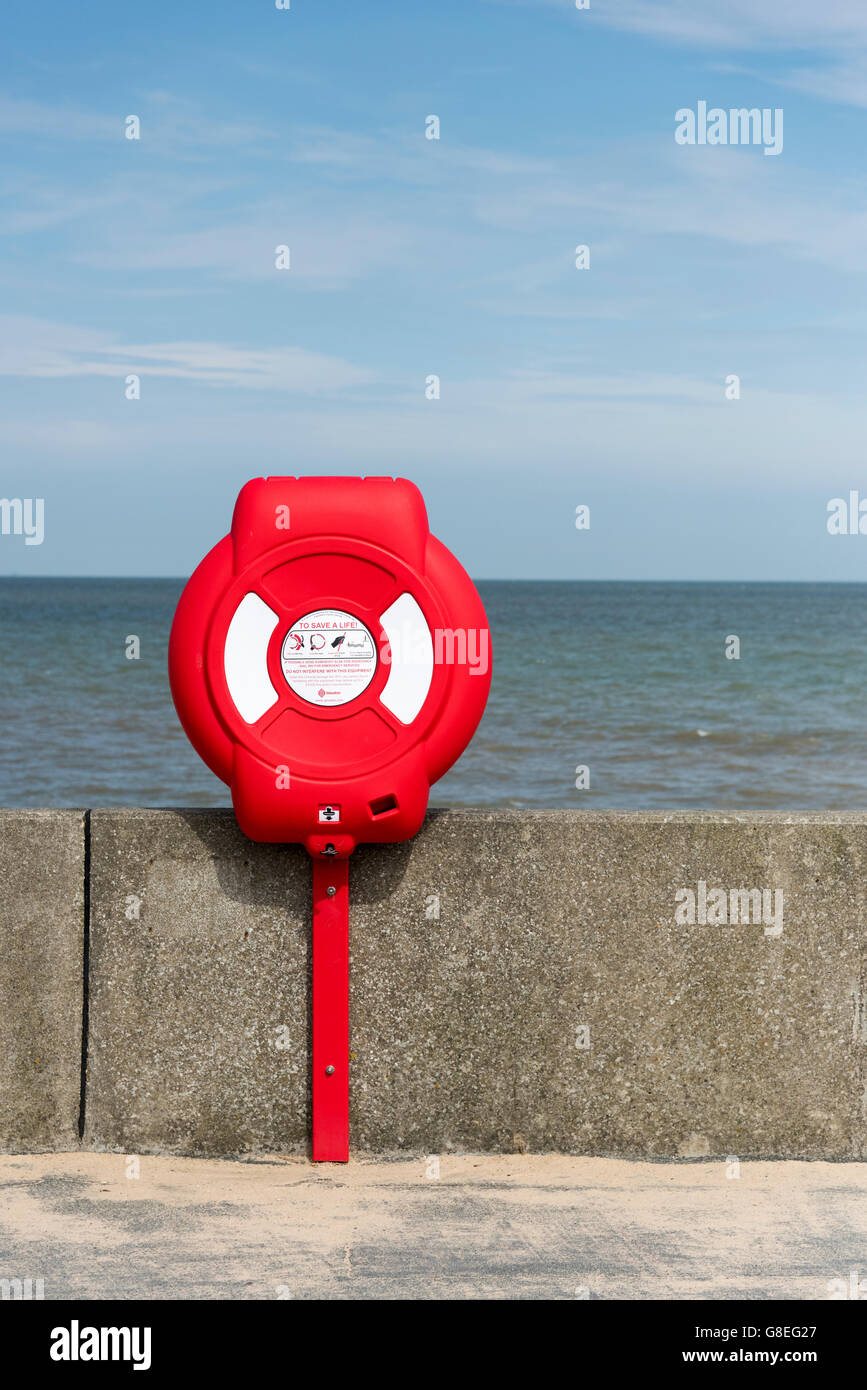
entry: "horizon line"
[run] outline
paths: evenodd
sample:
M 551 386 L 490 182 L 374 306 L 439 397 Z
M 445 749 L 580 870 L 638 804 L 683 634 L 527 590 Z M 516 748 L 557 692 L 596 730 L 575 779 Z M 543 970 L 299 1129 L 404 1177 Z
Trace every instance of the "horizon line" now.
M 867 579 L 831 579 L 707 578 L 662 578 L 524 577 L 469 576 L 474 583 L 603 584 L 684 584 L 825 585 L 867 585 Z M 76 574 L 43 574 L 33 575 L 10 573 L 0 575 L 0 583 L 5 580 L 26 581 L 142 582 L 141 581 L 186 583 L 192 575 L 114 574 L 80 575 Z

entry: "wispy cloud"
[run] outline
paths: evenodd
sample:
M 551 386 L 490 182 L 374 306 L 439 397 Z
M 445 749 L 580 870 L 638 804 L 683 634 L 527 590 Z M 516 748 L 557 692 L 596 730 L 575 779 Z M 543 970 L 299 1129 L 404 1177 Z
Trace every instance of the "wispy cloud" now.
M 752 72 L 762 79 L 830 101 L 859 106 L 867 106 L 867 7 L 862 0 L 726 0 L 725 4 L 712 0 L 610 0 L 576 16 L 577 23 L 602 26 L 643 35 L 661 42 L 714 51 L 742 52 L 749 51 L 775 55 L 783 61 L 780 68 Z M 490 4 L 571 9 L 570 0 L 487 0 Z M 811 61 L 790 63 L 795 54 L 809 54 Z
M 121 142 L 134 146 L 140 142 L 126 141 L 124 121 L 133 113 L 140 118 L 146 150 L 166 155 L 195 148 L 216 153 L 239 148 L 269 150 L 278 137 L 274 128 L 258 122 L 220 119 L 190 100 L 167 91 L 156 90 L 130 95 L 128 108 L 110 113 L 101 113 L 74 107 L 0 96 L 0 134 L 40 137 L 56 142 L 72 141 Z
M 188 219 L 202 224 L 195 230 L 171 231 L 169 220 L 158 214 L 146 225 L 107 226 L 95 245 L 72 253 L 78 264 L 114 271 L 184 271 L 233 280 L 276 281 L 275 256 L 278 245 L 290 246 L 292 271 L 283 274 L 282 283 L 297 290 L 337 288 L 381 268 L 399 265 L 407 243 L 406 233 L 390 213 L 347 212 L 340 218 L 317 206 L 313 200 L 296 210 L 284 204 L 264 203 L 248 210 L 245 220 L 221 222 L 214 218 L 208 223 L 195 211 Z
M 854 43 L 867 44 L 867 10 L 860 0 L 726 0 L 723 4 L 716 0 L 610 0 L 576 16 L 579 23 L 600 23 L 676 42 L 734 49 L 771 48 L 838 50 Z M 540 6 L 565 10 L 575 9 L 570 0 L 493 0 L 500 4 Z
M 214 386 L 280 391 L 311 395 L 342 391 L 374 381 L 376 373 L 333 357 L 292 346 L 269 349 L 251 349 L 213 342 L 119 343 L 112 335 L 28 317 L 0 315 L 0 376 L 50 378 L 138 375 L 195 381 Z
M 29 100 L 20 100 L 8 97 L 0 97 L 0 134 L 43 136 L 53 141 L 73 140 L 86 141 L 116 140 L 123 135 L 122 119 L 75 108 L 54 106 Z

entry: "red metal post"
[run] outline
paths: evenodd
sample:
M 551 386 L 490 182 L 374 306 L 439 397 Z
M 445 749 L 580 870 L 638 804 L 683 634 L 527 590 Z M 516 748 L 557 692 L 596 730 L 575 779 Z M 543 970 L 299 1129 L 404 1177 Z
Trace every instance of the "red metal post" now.
M 313 861 L 313 987 L 312 1048 L 313 1083 L 312 1088 L 313 1119 L 312 1156 L 314 1161 L 347 1162 L 349 1154 L 348 1096 L 349 1036 L 348 1016 L 349 998 L 348 902 L 349 862 L 347 858 L 315 857 Z

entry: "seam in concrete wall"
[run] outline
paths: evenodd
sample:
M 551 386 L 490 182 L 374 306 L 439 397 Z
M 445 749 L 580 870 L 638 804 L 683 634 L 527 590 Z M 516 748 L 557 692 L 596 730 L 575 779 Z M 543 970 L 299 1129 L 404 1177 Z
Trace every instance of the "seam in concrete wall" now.
M 83 835 L 84 839 L 83 868 L 83 928 L 82 981 L 81 985 L 82 999 L 80 1083 L 78 1127 L 79 1140 L 83 1141 L 86 1119 L 88 1053 L 89 1041 L 89 973 L 90 945 L 90 894 L 91 872 L 91 812 L 88 808 L 84 813 Z

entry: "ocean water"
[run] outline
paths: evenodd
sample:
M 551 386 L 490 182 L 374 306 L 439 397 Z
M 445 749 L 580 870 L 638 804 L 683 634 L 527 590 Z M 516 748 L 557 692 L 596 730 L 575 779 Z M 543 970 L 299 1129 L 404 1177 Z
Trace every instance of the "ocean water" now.
M 489 706 L 471 747 L 431 794 L 435 805 L 595 808 L 844 809 L 867 808 L 867 585 L 480 582 L 492 629 L 493 681 Z M 174 714 L 166 673 L 167 640 L 182 580 L 0 580 L 0 806 L 229 805 L 227 789 L 204 767 L 187 742 Z M 141 659 L 127 660 L 124 643 L 132 633 L 141 639 Z M 726 638 L 740 641 L 740 659 L 726 659 Z M 589 788 L 575 789 L 578 766 L 589 768 Z

